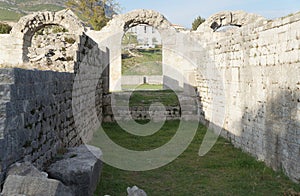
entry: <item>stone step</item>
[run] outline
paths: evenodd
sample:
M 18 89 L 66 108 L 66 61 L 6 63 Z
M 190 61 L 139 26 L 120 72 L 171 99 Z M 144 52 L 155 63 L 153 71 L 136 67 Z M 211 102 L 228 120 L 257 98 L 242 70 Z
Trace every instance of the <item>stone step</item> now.
M 180 106 L 166 106 L 163 108 L 158 107 L 153 111 L 149 111 L 149 107 L 145 106 L 133 106 L 128 109 L 128 101 L 124 101 L 130 97 L 130 93 L 126 92 L 121 93 L 116 93 L 112 96 L 116 96 L 118 99 L 117 104 L 111 107 L 108 106 L 104 108 L 105 115 L 104 121 L 123 120 L 125 121 L 133 119 L 137 120 L 150 119 L 154 121 L 160 121 L 165 119 L 170 120 L 174 120 L 179 119 L 197 121 L 199 120 L 198 114 L 197 116 L 199 106 L 198 105 L 198 98 L 189 96 L 182 94 L 178 94 L 178 98 L 180 102 Z
M 182 115 L 181 118 L 182 120 L 189 121 L 199 121 L 199 116 L 197 115 Z

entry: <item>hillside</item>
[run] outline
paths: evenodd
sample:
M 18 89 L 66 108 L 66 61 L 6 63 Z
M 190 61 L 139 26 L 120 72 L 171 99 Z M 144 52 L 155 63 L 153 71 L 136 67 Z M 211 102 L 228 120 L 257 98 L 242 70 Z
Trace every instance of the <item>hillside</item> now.
M 22 16 L 32 12 L 41 11 L 57 11 L 63 9 L 64 9 L 66 0 L 0 0 L 0 21 L 16 21 Z

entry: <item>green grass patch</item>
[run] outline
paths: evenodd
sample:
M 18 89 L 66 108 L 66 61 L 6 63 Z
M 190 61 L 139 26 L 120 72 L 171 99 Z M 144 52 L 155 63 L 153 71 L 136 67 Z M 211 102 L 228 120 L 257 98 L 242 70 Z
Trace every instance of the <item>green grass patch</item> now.
M 21 6 L 19 7 L 23 10 L 32 12 L 43 11 L 59 11 L 65 8 L 62 7 L 57 5 L 49 4 L 36 4 L 38 5 L 34 5 L 28 6 L 30 5 Z
M 125 75 L 162 75 L 162 49 L 160 48 L 157 48 L 153 49 L 141 49 L 133 51 L 135 53 L 140 56 L 135 56 L 135 57 L 128 55 L 130 54 L 126 51 L 122 51 L 122 74 Z
M 6 2 L 0 2 L 0 8 L 4 8 L 9 9 L 16 8 L 16 6 L 8 3 Z
M 143 84 L 138 86 L 134 85 L 122 85 L 122 90 L 135 90 L 133 89 L 138 90 L 161 90 L 163 89 L 163 85 L 161 84 Z
M 15 0 L 15 3 L 18 4 L 24 4 L 37 1 L 38 0 Z
M 0 21 L 18 21 L 23 15 L 14 11 L 10 11 L 10 10 L 0 8 Z
M 104 165 L 100 182 L 95 193 L 96 196 L 108 194 L 112 195 L 126 195 L 126 187 L 136 185 L 145 190 L 148 195 L 177 195 L 181 196 L 192 195 L 282 195 L 295 191 L 300 193 L 300 186 L 292 182 L 281 172 L 275 172 L 263 163 L 257 161 L 249 155 L 236 148 L 225 139 L 219 138 L 217 142 L 210 152 L 202 157 L 198 157 L 198 151 L 206 130 L 201 124 L 197 133 L 187 150 L 171 163 L 163 167 L 154 170 L 139 172 L 133 172 L 117 169 L 105 164 Z M 139 150 L 146 150 L 153 149 L 160 146 L 169 141 L 176 131 L 179 121 L 167 121 L 160 131 L 151 136 L 143 137 L 133 136 L 124 131 L 116 123 L 107 123 L 103 124 L 103 128 L 111 139 L 120 145 L 130 149 Z
M 159 90 L 149 91 L 135 90 L 137 91 L 133 91 L 130 97 L 129 102 L 129 106 L 149 106 L 154 103 L 157 102 L 161 103 L 166 106 L 177 106 L 179 105 L 179 101 L 177 96 L 175 92 L 171 90 Z M 116 93 L 113 95 L 117 98 L 115 99 L 118 100 L 116 104 L 118 105 L 122 105 L 123 104 L 122 100 L 126 99 L 127 95 L 123 93 Z

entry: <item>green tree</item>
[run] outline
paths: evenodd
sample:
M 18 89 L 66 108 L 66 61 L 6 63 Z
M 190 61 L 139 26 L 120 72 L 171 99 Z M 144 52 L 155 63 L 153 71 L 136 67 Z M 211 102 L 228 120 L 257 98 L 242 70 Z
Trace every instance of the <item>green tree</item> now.
M 115 0 L 69 0 L 66 2 L 66 6 L 77 14 L 81 19 L 87 23 L 96 30 L 99 30 L 105 26 L 109 20 L 109 17 L 107 17 L 107 13 L 109 15 L 119 12 L 120 8 L 119 3 L 115 2 Z
M 202 24 L 204 21 L 205 23 L 205 19 L 200 16 L 196 17 L 198 18 L 195 18 L 192 24 L 192 30 L 197 30 L 197 29 L 201 23 Z

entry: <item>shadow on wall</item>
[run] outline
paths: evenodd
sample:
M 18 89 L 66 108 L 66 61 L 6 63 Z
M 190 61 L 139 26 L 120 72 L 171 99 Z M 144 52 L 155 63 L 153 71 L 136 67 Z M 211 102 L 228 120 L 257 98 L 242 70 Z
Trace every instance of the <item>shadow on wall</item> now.
M 95 107 L 99 116 L 102 114 L 102 94 L 108 92 L 108 72 L 108 68 L 104 68 L 108 61 L 108 51 L 103 51 L 87 36 L 83 35 L 80 40 L 77 61 L 74 66 L 74 73 L 48 71 L 16 69 L 0 69 L 0 139 L 0 183 L 4 181 L 6 169 L 12 164 L 18 161 L 27 161 L 31 162 L 37 167 L 41 169 L 66 148 L 76 146 L 82 144 L 82 136 L 88 135 L 94 127 L 97 119 L 87 116 L 85 119 L 85 127 L 78 127 L 75 123 L 75 115 L 82 115 L 87 114 Z M 90 67 L 98 67 L 97 70 L 102 70 L 103 73 L 88 71 Z M 87 98 L 94 96 L 96 92 L 96 101 L 92 105 Z M 73 103 L 75 98 L 80 101 L 77 105 Z M 79 85 L 74 88 L 75 81 Z M 87 107 L 80 108 L 81 104 Z M 89 85 L 95 81 L 95 85 Z M 80 78 L 76 76 L 80 73 Z
M 266 119 L 265 140 L 264 138 L 265 146 L 265 157 L 266 163 L 276 170 L 281 168 L 295 181 L 300 182 L 300 114 L 300 93 L 299 89 L 289 89 L 280 91 L 278 94 L 271 95 L 270 101 L 266 103 Z
M 13 163 L 17 161 L 29 161 L 33 163 L 39 168 L 56 155 L 58 151 L 64 147 L 76 145 L 81 143 L 80 138 L 76 137 L 76 131 L 74 125 L 74 120 L 72 114 L 72 89 L 74 74 L 49 71 L 14 69 L 1 69 L 0 73 L 13 78 L 13 83 L 9 84 L 1 84 L 1 86 L 6 85 L 9 93 L 5 105 L 5 110 L 1 111 L 1 115 L 5 117 L 5 122 L 4 127 L 3 138 L 0 142 L 1 171 L 3 180 L 5 170 Z
M 282 90 L 277 93 L 274 91 L 270 93 L 266 103 L 260 105 L 254 109 L 252 108 L 245 110 L 240 123 L 241 127 L 241 136 L 235 136 L 230 133 L 226 136 L 230 138 L 234 145 L 241 148 L 264 162 L 275 170 L 283 170 L 294 182 L 300 182 L 300 134 L 300 94 L 299 89 L 292 90 L 288 88 L 287 90 Z

